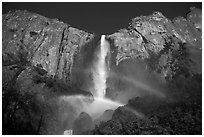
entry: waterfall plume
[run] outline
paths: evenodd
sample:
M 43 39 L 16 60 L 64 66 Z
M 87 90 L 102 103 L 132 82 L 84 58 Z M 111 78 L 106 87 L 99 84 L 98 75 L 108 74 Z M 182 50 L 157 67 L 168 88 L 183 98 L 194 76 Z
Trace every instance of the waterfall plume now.
M 102 35 L 101 38 L 101 42 L 100 49 L 97 56 L 98 58 L 98 60 L 96 64 L 96 68 L 94 76 L 94 87 L 96 92 L 96 96 L 102 98 L 105 96 L 106 88 L 106 80 L 108 76 L 107 67 L 108 67 L 106 62 L 106 58 L 108 54 L 109 50 L 109 44 L 105 39 L 105 35 Z

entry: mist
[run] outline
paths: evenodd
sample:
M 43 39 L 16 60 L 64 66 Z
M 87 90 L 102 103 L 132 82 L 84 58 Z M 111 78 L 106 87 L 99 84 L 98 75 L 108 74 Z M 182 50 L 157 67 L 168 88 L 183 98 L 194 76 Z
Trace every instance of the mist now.
M 83 90 L 91 92 L 93 96 L 93 98 L 89 96 L 76 95 L 72 96 L 61 96 L 59 99 L 60 104 L 67 104 L 65 108 L 64 106 L 61 111 L 60 118 L 63 124 L 64 128 L 63 128 L 65 132 L 70 129 L 73 130 L 74 134 L 80 134 L 79 131 L 82 132 L 83 130 L 79 128 L 75 125 L 76 121 L 81 121 L 80 118 L 85 119 L 83 123 L 89 121 L 87 124 L 93 123 L 91 121 L 98 119 L 98 122 L 105 120 L 99 117 L 107 110 L 111 109 L 115 110 L 120 106 L 126 105 L 120 102 L 116 101 L 112 101 L 112 100 L 105 97 L 106 93 L 107 79 L 109 75 L 110 68 L 109 68 L 110 50 L 108 41 L 105 40 L 105 35 L 102 35 L 99 42 L 96 41 L 89 43 L 80 51 L 82 54 L 75 56 L 75 62 L 72 69 L 72 85 Z M 95 124 L 89 126 L 93 128 Z M 66 108 L 71 111 L 67 111 Z
M 73 73 L 74 73 L 72 79 L 77 85 L 79 88 L 87 90 L 93 94 L 94 98 L 90 99 L 89 97 L 79 96 L 81 95 L 74 96 L 62 97 L 59 99 L 64 101 L 71 106 L 74 113 L 70 112 L 65 113 L 71 113 L 71 119 L 76 119 L 80 114 L 84 112 L 90 117 L 91 121 L 98 121 L 95 123 L 100 123 L 100 121 L 105 121 L 111 118 L 107 118 L 103 115 L 106 110 L 112 109 L 114 110 L 121 106 L 126 105 L 130 99 L 137 97 L 143 97 L 141 96 L 151 95 L 158 98 L 165 98 L 165 85 L 156 73 L 151 72 L 147 67 L 145 63 L 139 60 L 126 60 L 119 63 L 119 65 L 114 68 L 109 65 L 113 63 L 111 60 L 111 51 L 113 47 L 108 48 L 110 46 L 109 42 L 104 39 L 103 41 L 90 43 L 86 48 L 81 50 L 83 58 L 79 56 L 75 58 L 79 61 L 74 64 Z M 127 107 L 126 109 L 134 114 L 139 117 L 143 117 L 143 114 L 132 109 Z M 67 130 L 72 129 L 73 120 L 71 120 L 70 123 L 67 123 Z M 90 51 L 93 53 L 90 55 Z
M 120 62 L 118 66 L 110 72 L 110 76 L 109 80 L 107 97 L 109 97 L 112 99 L 119 101 L 123 103 L 128 103 L 128 100 L 132 98 L 145 96 L 148 95 L 152 95 L 159 98 L 166 98 L 165 94 L 166 90 L 165 83 L 163 83 L 161 78 L 159 78 L 159 75 L 155 73 L 150 71 L 145 63 L 139 60 L 136 60 L 131 59 Z
M 98 50 L 100 43 L 100 36 L 96 36 L 88 43 L 82 46 L 79 53 L 74 56 L 74 63 L 72 67 L 71 76 L 72 87 L 76 87 L 83 90 L 88 91 L 90 92 L 90 88 L 93 87 L 93 73 L 92 75 L 93 70 L 93 66 L 97 59 L 97 56 L 96 51 Z

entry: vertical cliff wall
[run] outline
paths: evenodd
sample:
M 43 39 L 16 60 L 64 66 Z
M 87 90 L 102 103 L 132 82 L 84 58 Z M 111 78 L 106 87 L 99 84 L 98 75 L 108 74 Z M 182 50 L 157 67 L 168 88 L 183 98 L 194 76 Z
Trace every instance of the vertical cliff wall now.
M 160 12 L 155 12 L 150 15 L 133 18 L 128 27 L 120 30 L 119 31 L 107 36 L 107 38 L 110 42 L 112 47 L 112 67 L 111 65 L 112 75 L 109 79 L 109 83 L 108 92 L 109 96 L 117 96 L 117 91 L 125 91 L 127 95 L 127 90 L 133 91 L 135 96 L 144 95 L 145 90 L 153 89 L 155 88 L 162 91 L 162 84 L 172 80 L 176 77 L 183 75 L 186 77 L 194 76 L 194 75 L 203 73 L 202 72 L 202 13 L 200 9 L 195 8 L 191 8 L 185 17 L 176 17 L 172 21 L 167 18 Z M 152 93 L 155 94 L 160 96 L 160 93 Z M 131 97 L 132 93 L 128 96 Z M 122 93 L 119 95 L 120 97 Z
M 74 56 L 80 52 L 80 49 L 94 38 L 94 35 L 90 33 L 74 28 L 69 25 L 62 22 L 57 19 L 49 19 L 40 15 L 32 13 L 25 11 L 14 11 L 16 12 L 11 12 L 3 16 L 3 36 L 2 48 L 3 58 L 3 75 L 5 71 L 9 72 L 9 67 L 16 65 L 22 62 L 28 62 L 23 65 L 38 67 L 46 71 L 49 77 L 61 80 L 70 85 L 71 70 L 74 60 Z

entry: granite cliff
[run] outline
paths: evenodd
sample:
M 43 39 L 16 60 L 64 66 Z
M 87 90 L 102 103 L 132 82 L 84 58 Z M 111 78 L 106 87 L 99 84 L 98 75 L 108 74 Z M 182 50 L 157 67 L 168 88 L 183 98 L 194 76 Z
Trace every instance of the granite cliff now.
M 14 11 L 16 12 L 11 12 L 3 16 L 3 51 L 3 67 L 13 66 L 19 63 L 22 57 L 24 62 L 29 62 L 29 65 L 38 67 L 46 71 L 49 77 L 59 79 L 64 81 L 65 83 L 70 84 L 71 70 L 73 65 L 74 55 L 76 55 L 83 46 L 94 38 L 94 35 L 90 33 L 74 28 L 67 24 L 62 22 L 57 19 L 49 19 L 40 15 L 27 12 L 28 11 Z
M 188 14 L 184 17 L 176 17 L 172 21 L 167 18 L 160 12 L 155 12 L 151 15 L 147 16 L 134 17 L 127 28 L 119 30 L 119 31 L 108 36 L 107 37 L 111 39 L 117 48 L 116 61 L 116 66 L 123 60 L 130 58 L 141 59 L 145 60 L 150 61 L 153 57 L 157 59 L 154 64 L 149 64 L 155 71 L 160 72 L 162 77 L 172 77 L 177 69 L 179 69 L 178 62 L 179 64 L 179 58 L 175 57 L 172 53 L 184 54 L 185 50 L 181 48 L 185 48 L 190 55 L 190 60 L 191 74 L 201 73 L 201 64 L 199 63 L 201 59 L 199 55 L 201 55 L 202 43 L 202 14 L 201 10 L 192 7 Z

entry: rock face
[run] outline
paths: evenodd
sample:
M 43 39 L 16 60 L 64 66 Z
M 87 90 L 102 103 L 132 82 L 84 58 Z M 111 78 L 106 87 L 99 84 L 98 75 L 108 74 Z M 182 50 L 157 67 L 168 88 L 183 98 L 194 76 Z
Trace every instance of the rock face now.
M 111 119 L 114 111 L 109 109 L 110 110 L 107 110 L 98 118 L 94 120 L 94 123 L 95 125 L 99 125 L 101 122 L 105 122 Z
M 142 90 L 134 87 L 133 88 L 129 85 L 132 81 L 133 85 L 139 85 L 144 89 L 143 83 L 151 88 L 156 85 L 156 88 L 163 86 L 155 83 L 168 83 L 168 81 L 172 81 L 175 77 L 185 74 L 185 77 L 193 76 L 197 74 L 202 74 L 202 25 L 202 14 L 200 9 L 195 8 L 191 8 L 186 17 L 177 17 L 172 21 L 167 18 L 159 12 L 155 12 L 150 15 L 133 18 L 128 27 L 120 30 L 117 32 L 107 36 L 107 40 L 109 40 L 111 47 L 111 69 L 113 73 L 117 73 L 109 76 L 108 83 L 107 96 L 110 96 L 112 98 L 117 96 L 121 96 L 120 90 L 125 90 L 127 95 L 128 90 L 133 90 L 137 89 L 137 91 Z M 135 92 L 134 96 L 141 96 L 145 91 L 141 91 L 141 92 L 137 94 Z M 159 91 L 163 89 L 155 89 Z
M 82 112 L 79 116 L 74 122 L 73 127 L 73 132 L 75 135 L 80 134 L 81 134 L 86 131 L 89 130 L 93 129 L 94 125 L 93 127 L 93 122 L 91 117 L 86 113 L 84 112 Z
M 189 66 L 191 70 L 190 74 L 201 73 L 201 60 L 202 38 L 202 14 L 200 9 L 192 8 L 191 7 L 191 11 L 187 14 L 186 18 L 182 17 L 177 17 L 172 21 L 168 19 L 163 15 L 159 12 L 155 12 L 151 15 L 147 16 L 142 16 L 134 18 L 129 24 L 128 28 L 122 29 L 115 33 L 106 37 L 112 39 L 112 45 L 115 45 L 117 53 L 112 54 L 116 59 L 115 64 L 118 65 L 122 60 L 129 59 L 134 59 L 145 60 L 151 63 L 147 64 L 155 71 L 160 73 L 162 77 L 167 78 L 171 78 L 182 68 L 178 64 L 183 60 L 177 57 L 183 55 L 185 51 L 189 54 L 189 58 L 190 62 Z
M 69 25 L 62 22 L 57 19 L 49 19 L 40 15 L 27 12 L 28 11 L 14 11 L 16 12 L 11 12 L 3 16 L 3 43 L 2 47 L 3 57 L 3 68 L 16 65 L 22 60 L 28 62 L 30 66 L 38 67 L 46 71 L 48 76 L 52 78 L 59 79 L 63 81 L 68 84 L 70 84 L 71 73 L 74 57 L 86 43 L 88 43 L 94 36 L 93 34 L 74 28 Z

